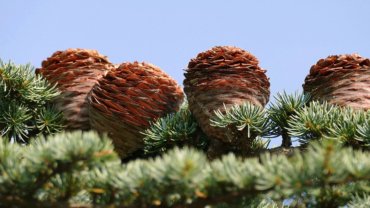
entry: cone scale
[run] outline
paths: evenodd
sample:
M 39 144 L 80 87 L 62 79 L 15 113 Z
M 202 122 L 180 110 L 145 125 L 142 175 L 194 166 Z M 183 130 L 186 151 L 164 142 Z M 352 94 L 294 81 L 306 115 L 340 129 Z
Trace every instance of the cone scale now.
M 224 144 L 231 144 L 236 142 L 231 133 L 222 128 L 216 127 L 210 125 L 210 120 L 214 115 L 214 111 L 219 110 L 224 111 L 226 105 L 226 109 L 234 105 L 242 104 L 248 102 L 258 106 L 264 107 L 268 101 L 270 93 L 269 88 L 270 84 L 264 70 L 258 66 L 258 59 L 248 52 L 237 47 L 225 46 L 218 46 L 204 52 L 198 54 L 196 58 L 192 59 L 189 63 L 185 73 L 184 90 L 187 96 L 189 103 L 189 107 L 194 116 L 197 120 L 201 128 L 211 140 L 216 140 L 220 141 Z
M 150 122 L 178 110 L 183 101 L 183 91 L 176 82 L 159 68 L 151 64 L 145 63 L 134 62 L 132 63 L 123 63 L 117 68 L 107 73 L 94 87 L 89 98 L 90 109 L 89 107 L 90 123 L 92 128 L 102 133 L 105 131 L 112 140 L 116 150 L 122 158 L 127 158 L 130 154 L 143 147 L 143 136 L 140 132 L 144 130 L 150 126 Z
M 66 129 L 73 130 L 79 129 L 84 130 L 90 129 L 87 101 L 88 94 L 99 78 L 103 76 L 102 75 L 114 67 L 108 60 L 107 57 L 100 54 L 95 50 L 81 49 L 68 49 L 64 51 L 58 51 L 52 54 L 53 55 L 42 62 L 42 67 L 36 70 L 36 74 L 39 74 L 46 78 L 51 84 L 56 84 L 61 93 L 55 100 L 56 107 L 63 112 L 65 121 Z
M 357 54 L 337 55 L 330 56 L 324 59 L 320 59 L 316 64 L 311 67 L 309 75 L 305 78 L 305 82 L 303 85 L 304 92 L 311 95 L 312 100 L 319 100 L 324 101 L 341 106 L 349 106 L 358 109 L 370 109 L 370 61 L 368 58 L 364 58 Z

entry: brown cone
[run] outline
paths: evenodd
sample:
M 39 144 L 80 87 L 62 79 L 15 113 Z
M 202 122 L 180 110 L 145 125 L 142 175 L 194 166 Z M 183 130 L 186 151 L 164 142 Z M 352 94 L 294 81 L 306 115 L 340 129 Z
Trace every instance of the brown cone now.
M 55 103 L 57 108 L 62 111 L 64 115 L 66 128 L 70 130 L 78 129 L 85 130 L 90 129 L 89 119 L 88 115 L 87 96 L 93 86 L 102 75 L 107 71 L 113 68 L 113 66 L 106 57 L 94 50 L 80 49 L 68 49 L 64 51 L 56 51 L 53 55 L 42 62 L 42 68 L 36 69 L 36 74 L 40 74 L 48 80 L 52 84 L 57 84 L 58 89 L 62 92 L 60 96 L 56 98 Z
M 110 137 L 113 141 L 115 148 L 122 158 L 126 157 L 131 153 L 143 147 L 143 136 L 140 132 L 149 127 L 149 122 L 157 119 L 169 113 L 177 111 L 183 100 L 184 95 L 182 90 L 176 82 L 159 68 L 151 64 L 134 62 L 135 63 L 123 63 L 117 68 L 107 73 L 94 87 L 89 98 L 90 110 L 90 122 L 92 127 L 100 132 L 107 132 Z
M 353 54 L 351 55 L 336 55 L 330 56 L 325 59 L 320 59 L 316 64 L 311 67 L 310 74 L 305 78 L 305 82 L 303 85 L 304 92 L 309 93 L 313 100 L 327 101 L 330 103 L 342 106 L 349 106 L 358 109 L 370 109 L 370 60 L 362 57 L 357 54 Z
M 266 75 L 264 70 L 259 67 L 257 58 L 246 51 L 236 47 L 226 46 L 218 46 L 199 54 L 189 62 L 185 75 L 184 86 L 184 90 L 188 98 L 190 110 L 194 115 L 203 131 L 207 134 L 208 137 L 217 139 L 226 143 L 233 143 L 232 135 L 226 132 L 225 129 L 214 127 L 210 125 L 210 120 L 214 115 L 214 110 L 219 110 L 224 111 L 224 103 L 227 109 L 234 105 L 249 102 L 261 107 L 265 106 L 269 99 L 269 80 Z

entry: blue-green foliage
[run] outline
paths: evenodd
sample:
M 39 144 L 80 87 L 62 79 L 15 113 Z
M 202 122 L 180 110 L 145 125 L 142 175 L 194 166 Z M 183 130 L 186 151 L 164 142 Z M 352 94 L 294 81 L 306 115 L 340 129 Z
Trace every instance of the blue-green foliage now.
M 158 157 L 146 160 L 136 160 L 122 165 L 108 138 L 101 137 L 97 134 L 92 132 L 74 132 L 72 133 L 60 133 L 50 137 L 35 139 L 27 146 L 0 142 L 0 206 L 36 205 L 41 206 L 53 207 L 67 203 L 110 205 L 129 207 L 143 207 L 198 206 L 215 205 L 239 204 L 245 206 L 252 204 L 256 207 L 263 204 L 274 207 L 286 198 L 290 198 L 309 207 L 322 207 L 329 203 L 336 206 L 358 203 L 359 198 L 353 201 L 355 195 L 368 197 L 370 184 L 370 168 L 369 153 L 341 147 L 335 142 L 328 140 L 320 144 L 314 144 L 304 153 L 297 153 L 292 157 L 264 154 L 260 158 L 244 159 L 236 157 L 232 154 L 226 155 L 219 159 L 210 162 L 202 151 L 187 148 L 175 148 Z
M 55 86 L 51 86 L 46 80 L 34 74 L 34 68 L 30 65 L 16 65 L 11 62 L 5 63 L 0 60 L 0 135 L 10 140 L 24 143 L 28 142 L 29 138 L 41 134 L 48 134 L 62 130 L 62 117 L 61 113 L 54 109 L 50 103 L 52 99 L 59 95 L 59 93 Z

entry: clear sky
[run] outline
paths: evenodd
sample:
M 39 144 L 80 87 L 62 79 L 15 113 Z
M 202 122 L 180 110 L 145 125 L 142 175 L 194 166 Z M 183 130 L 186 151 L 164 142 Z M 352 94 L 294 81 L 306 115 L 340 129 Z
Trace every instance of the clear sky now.
M 356 53 L 370 58 L 370 0 L 308 0 L 304 1 L 292 0 L 271 0 L 239 1 L 204 0 L 168 1 L 158 0 L 152 1 L 74 0 L 53 1 L 49 0 L 0 0 L 0 58 L 6 61 L 10 59 L 19 64 L 30 63 L 38 67 L 44 59 L 51 55 L 54 51 L 77 47 L 82 48 L 96 49 L 116 64 L 126 61 L 148 61 L 160 67 L 182 84 L 183 78 L 183 70 L 187 65 L 188 61 L 200 52 L 217 45 L 234 45 L 249 51 L 259 58 L 261 66 L 266 69 L 271 82 L 271 94 L 284 90 L 291 92 L 301 89 L 301 85 L 311 66 L 319 59 L 333 54 Z

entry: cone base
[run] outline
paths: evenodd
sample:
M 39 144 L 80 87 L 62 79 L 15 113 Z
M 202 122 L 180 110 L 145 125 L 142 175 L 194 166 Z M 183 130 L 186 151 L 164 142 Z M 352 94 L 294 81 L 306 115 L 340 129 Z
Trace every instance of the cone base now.
M 357 109 L 370 109 L 370 69 L 364 68 L 350 71 L 346 70 L 338 71 L 335 73 L 327 74 L 329 75 L 313 78 L 307 77 L 304 85 L 303 86 L 304 92 L 309 93 L 312 100 L 316 100 L 327 101 L 328 103 L 335 104 L 341 106 L 348 106 Z

